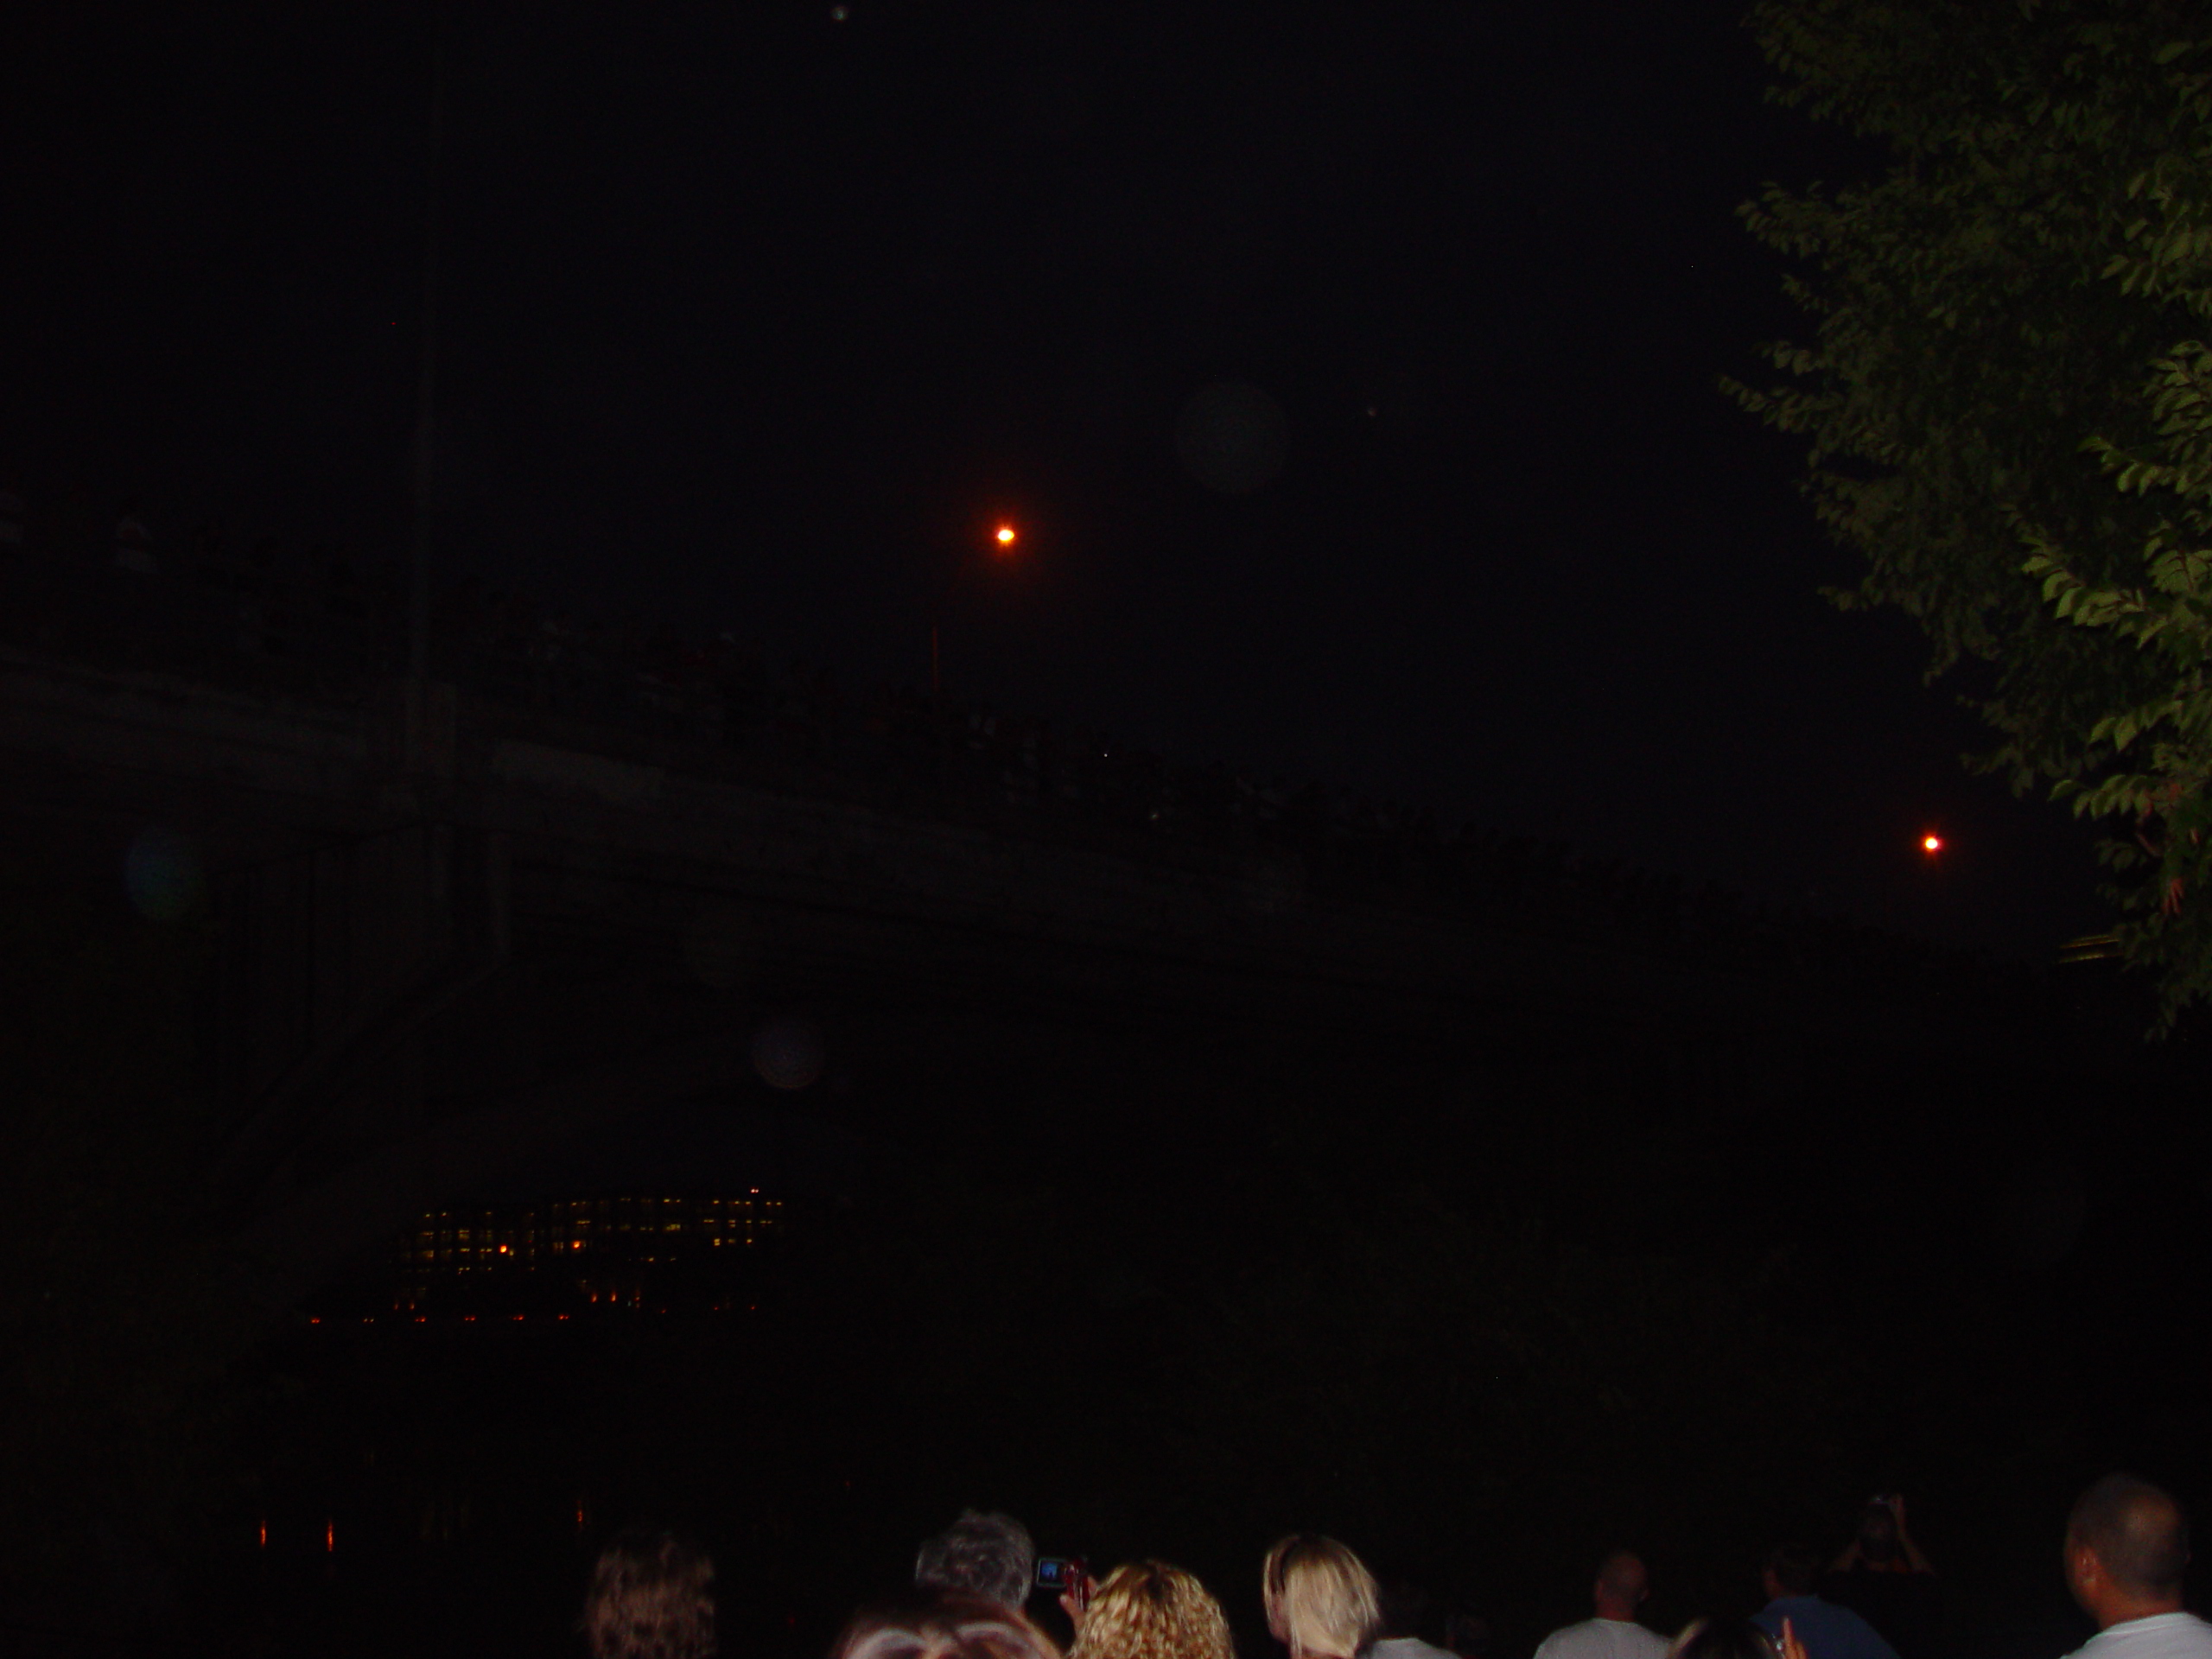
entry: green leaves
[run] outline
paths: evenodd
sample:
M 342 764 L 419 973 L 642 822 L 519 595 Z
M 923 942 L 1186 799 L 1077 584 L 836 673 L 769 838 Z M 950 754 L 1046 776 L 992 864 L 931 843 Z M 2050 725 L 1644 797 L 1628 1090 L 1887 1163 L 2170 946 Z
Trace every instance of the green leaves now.
M 2114 897 L 2141 919 L 2125 933 L 2133 959 L 2160 970 L 2168 1012 L 2212 990 L 2212 869 L 2200 869 L 2212 752 L 2204 668 L 2212 650 L 2212 348 L 2190 335 L 2212 310 L 2212 6 L 2166 0 L 2069 0 L 1890 4 L 1875 0 L 1762 0 L 1750 21 L 1783 84 L 1776 97 L 1884 142 L 1894 162 L 1878 178 L 1840 188 L 1769 189 L 1740 212 L 1752 234 L 1794 263 L 1785 285 L 1807 314 L 1813 338 L 1762 348 L 1783 384 L 1725 388 L 1767 425 L 1811 441 L 1808 486 L 1821 520 L 1866 559 L 1860 582 L 1838 601 L 1904 609 L 1929 637 L 1932 674 L 1963 666 L 1999 746 L 1980 762 L 2096 816 L 2134 816 L 2133 837 L 2105 855 L 2107 868 L 2146 872 Z

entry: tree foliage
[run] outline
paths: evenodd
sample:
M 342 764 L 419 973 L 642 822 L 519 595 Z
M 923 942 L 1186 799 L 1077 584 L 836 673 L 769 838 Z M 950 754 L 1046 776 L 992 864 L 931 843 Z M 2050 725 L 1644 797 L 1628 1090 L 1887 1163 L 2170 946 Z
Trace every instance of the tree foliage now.
M 2194 618 L 2188 537 L 2198 534 L 2202 346 L 2177 343 L 2199 330 L 2203 301 L 2205 79 L 2212 7 L 2161 0 L 2014 0 L 2005 5 L 1877 3 L 1874 0 L 1763 0 L 1751 22 L 1781 81 L 1776 97 L 1885 146 L 1891 162 L 1873 181 L 1838 188 L 1771 187 L 1744 213 L 1753 234 L 1798 263 L 1786 286 L 1815 325 L 1813 339 L 1767 348 L 1788 382 L 1764 389 L 1731 384 L 1738 400 L 1779 429 L 1810 439 L 1808 491 L 1824 523 L 1866 563 L 1842 604 L 1897 606 L 1916 619 L 1932 642 L 1931 674 L 1964 665 L 1970 697 L 1999 735 L 1984 763 L 2025 789 L 2043 781 L 2088 812 L 2134 815 L 2143 836 L 2107 848 L 2136 918 L 2122 930 L 2132 958 L 2160 969 L 2168 1013 L 2212 989 L 2212 931 L 2192 903 L 2197 806 L 2207 776 L 2189 702 L 2209 643 Z
M 2056 790 L 2083 812 L 2128 823 L 2133 836 L 2107 843 L 2105 857 L 2116 868 L 2139 876 L 2122 895 L 2136 916 L 2127 930 L 2135 956 L 2164 973 L 2169 1007 L 2212 997 L 2212 919 L 2203 901 L 2212 868 L 2212 696 L 2206 669 L 2212 661 L 2212 346 L 2192 338 L 2154 360 L 2144 397 L 2153 423 L 2150 437 L 2132 449 L 2098 437 L 2088 444 L 2114 486 L 2157 511 L 2133 570 L 2101 582 L 2082 574 L 2069 545 L 2033 522 L 2021 526 L 2033 552 L 2026 564 L 2056 615 L 2097 635 L 2132 645 L 2150 682 L 2140 698 L 2100 715 L 2088 732 L 2092 764 L 2061 778 Z M 2145 210 L 2127 229 L 2128 248 L 2106 270 L 2130 291 L 2178 298 L 2199 321 L 2212 314 L 2212 136 L 2190 152 L 2166 156 L 2130 185 Z M 2190 67 L 2176 70 L 2176 86 L 2202 133 L 2212 135 L 2212 73 Z M 2169 55 L 2177 65 L 2194 64 L 2207 54 L 2176 47 Z

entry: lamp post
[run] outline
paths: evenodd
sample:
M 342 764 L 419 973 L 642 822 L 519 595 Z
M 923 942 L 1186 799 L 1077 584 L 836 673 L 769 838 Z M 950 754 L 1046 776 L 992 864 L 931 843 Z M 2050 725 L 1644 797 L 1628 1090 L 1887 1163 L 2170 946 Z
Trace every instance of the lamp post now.
M 933 711 L 938 703 L 942 690 L 940 620 L 944 600 L 941 594 L 931 620 L 930 634 L 931 688 Z M 1019 531 L 1009 523 L 1000 522 L 991 533 L 990 540 L 994 552 L 1000 557 L 1010 557 L 1020 540 Z

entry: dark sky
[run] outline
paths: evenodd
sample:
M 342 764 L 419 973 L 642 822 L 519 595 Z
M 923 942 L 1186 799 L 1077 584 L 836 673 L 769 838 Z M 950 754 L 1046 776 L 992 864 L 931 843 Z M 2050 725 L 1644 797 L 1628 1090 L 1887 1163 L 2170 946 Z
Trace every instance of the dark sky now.
M 488 2 L 452 11 L 442 201 L 438 557 L 573 607 L 719 631 L 864 682 L 925 680 L 931 603 L 942 608 L 950 681 L 999 706 L 1097 728 L 1184 759 L 1312 777 L 1948 939 L 2036 954 L 2100 920 L 2084 836 L 1957 766 L 1975 728 L 1918 677 L 1919 646 L 1900 620 L 1840 617 L 1815 592 L 1851 574 L 1792 487 L 1797 455 L 1719 396 L 1716 376 L 1754 372 L 1751 344 L 1791 327 L 1774 265 L 1732 213 L 1766 178 L 1836 177 L 1865 158 L 1759 99 L 1764 73 L 1731 4 L 1015 3 L 753 0 L 675 9 Z M 397 555 L 407 539 L 407 451 L 418 348 L 432 14 L 426 8 L 318 5 L 140 14 L 46 3 L 0 23 L 0 455 L 41 516 L 95 523 L 133 492 L 170 550 L 198 523 Z M 1282 467 L 1263 487 L 1224 494 L 1193 477 L 1176 440 L 1194 397 L 1221 382 L 1256 389 L 1281 413 Z M 1023 558 L 994 568 L 982 537 L 1001 514 L 1023 528 Z M 1926 827 L 1953 838 L 1937 869 L 1916 851 Z

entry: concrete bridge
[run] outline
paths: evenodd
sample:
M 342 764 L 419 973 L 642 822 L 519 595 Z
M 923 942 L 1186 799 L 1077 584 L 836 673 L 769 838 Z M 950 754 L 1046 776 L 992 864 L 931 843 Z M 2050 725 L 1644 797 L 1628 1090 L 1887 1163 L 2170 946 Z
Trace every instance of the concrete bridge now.
M 906 707 L 907 722 L 847 720 L 863 752 L 781 718 L 705 720 L 677 673 L 593 702 L 466 669 L 417 682 L 315 644 L 230 637 L 237 606 L 117 570 L 61 582 L 18 570 L 0 646 L 0 772 L 10 837 L 81 858 L 92 879 L 134 880 L 153 910 L 202 881 L 218 950 L 200 1032 L 208 1077 L 235 1122 L 228 1172 L 284 1300 L 395 1232 L 410 1211 L 471 1188 L 530 1152 L 607 1128 L 651 1102 L 734 1090 L 932 1153 L 1128 1129 L 1200 1147 L 1249 1132 L 1286 1090 L 1359 1115 L 1474 1168 L 1501 1118 L 1642 1124 L 1651 1134 L 1723 1135 L 1746 1116 L 1808 1110 L 1866 1069 L 1982 1064 L 1958 1016 L 1993 987 L 1902 942 L 1825 943 L 1682 896 L 1602 884 L 1537 855 L 1307 822 L 1228 785 L 1207 809 L 1160 769 L 1100 753 L 1086 779 L 960 712 Z

